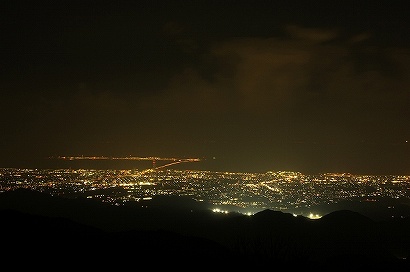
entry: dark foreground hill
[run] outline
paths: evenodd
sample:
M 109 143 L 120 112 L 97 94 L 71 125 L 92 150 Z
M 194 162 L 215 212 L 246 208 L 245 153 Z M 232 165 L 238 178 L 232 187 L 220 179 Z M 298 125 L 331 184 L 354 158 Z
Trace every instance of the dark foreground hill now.
M 374 221 L 356 212 L 345 210 L 337 211 L 315 220 L 278 211 L 264 210 L 252 216 L 232 213 L 228 214 L 216 214 L 206 210 L 185 209 L 177 205 L 161 205 L 150 207 L 144 207 L 140 205 L 116 206 L 87 199 L 68 199 L 24 189 L 0 193 L 0 215 L 2 242 L 2 256 L 3 264 L 12 265 L 16 268 L 31 268 L 35 267 L 49 269 L 71 268 L 114 269 L 143 269 L 160 267 L 175 268 L 182 270 L 205 268 L 216 269 L 225 268 L 229 269 L 262 268 L 273 270 L 299 268 L 311 268 L 315 270 L 364 270 L 385 268 L 391 270 L 409 268 L 410 238 L 410 218 L 403 218 L 385 221 Z

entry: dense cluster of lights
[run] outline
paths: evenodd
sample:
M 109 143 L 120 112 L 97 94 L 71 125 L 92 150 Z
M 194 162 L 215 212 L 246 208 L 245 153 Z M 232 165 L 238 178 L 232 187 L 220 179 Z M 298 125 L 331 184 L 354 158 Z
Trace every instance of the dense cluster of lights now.
M 355 175 L 343 173 L 329 173 L 313 175 L 305 175 L 299 172 L 283 171 L 272 171 L 265 173 L 247 173 L 180 170 L 162 170 L 150 171 L 134 169 L 128 170 L 60 169 L 55 170 L 39 169 L 25 169 L 3 168 L 0 172 L 0 191 L 5 191 L 20 187 L 28 188 L 68 197 L 84 196 L 119 205 L 128 202 L 148 201 L 156 196 L 165 195 L 187 196 L 198 201 L 209 202 L 215 206 L 214 212 L 223 213 L 230 211 L 252 214 L 263 209 L 286 210 L 292 210 L 312 207 L 316 205 L 337 203 L 344 200 L 377 201 L 382 198 L 399 199 L 410 199 L 410 176 L 381 176 Z M 313 213 L 306 216 L 313 219 L 320 218 L 319 214 Z

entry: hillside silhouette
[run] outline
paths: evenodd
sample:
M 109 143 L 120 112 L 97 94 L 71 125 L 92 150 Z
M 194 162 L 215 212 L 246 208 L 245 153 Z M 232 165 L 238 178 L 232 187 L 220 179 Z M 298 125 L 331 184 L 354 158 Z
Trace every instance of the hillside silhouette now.
M 384 268 L 395 269 L 409 268 L 410 236 L 410 218 L 398 218 L 389 220 L 375 221 L 357 212 L 346 210 L 332 212 L 318 219 L 311 219 L 282 212 L 267 209 L 250 216 L 237 213 L 222 214 L 214 213 L 202 205 L 194 206 L 190 209 L 180 203 L 188 200 L 180 198 L 161 198 L 161 202 L 151 206 L 137 205 L 132 204 L 119 206 L 84 198 L 69 199 L 21 188 L 13 191 L 7 191 L 0 194 L 0 211 L 3 254 L 5 262 L 17 268 L 39 267 L 43 269 L 61 267 L 105 269 L 130 268 L 154 268 L 158 265 L 182 269 L 205 268 L 227 268 L 234 269 L 268 268 L 272 270 L 283 268 L 311 268 L 315 270 L 376 269 Z

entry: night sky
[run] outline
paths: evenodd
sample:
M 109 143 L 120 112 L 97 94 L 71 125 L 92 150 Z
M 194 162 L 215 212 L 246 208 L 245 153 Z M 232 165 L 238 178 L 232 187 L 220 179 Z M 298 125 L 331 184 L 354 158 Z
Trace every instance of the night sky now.
M 285 170 L 307 173 L 330 172 L 347 172 L 355 174 L 385 174 L 410 175 L 410 17 L 404 1 L 184 1 L 76 1 L 35 1 L 1 0 L 0 5 L 0 113 L 1 123 L 0 146 L 0 167 L 48 167 L 44 158 L 67 155 L 188 157 L 205 159 L 213 162 L 195 165 L 206 170 L 250 172 Z

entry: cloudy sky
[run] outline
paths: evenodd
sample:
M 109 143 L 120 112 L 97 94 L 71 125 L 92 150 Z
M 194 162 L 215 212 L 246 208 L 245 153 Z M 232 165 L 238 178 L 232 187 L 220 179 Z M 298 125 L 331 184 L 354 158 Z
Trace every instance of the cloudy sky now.
M 289 170 L 307 173 L 330 172 L 348 172 L 356 174 L 410 174 L 410 25 L 403 1 L 210 1 L 36 1 L 2 0 L 0 4 L 0 77 L 1 99 L 0 167 L 47 167 L 43 159 L 52 156 L 82 155 L 93 156 L 143 156 L 203 158 L 209 162 L 194 166 L 210 170 L 249 172 L 262 172 L 274 170 Z

